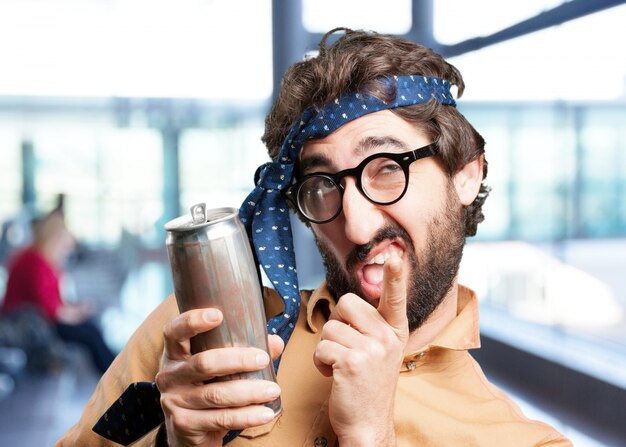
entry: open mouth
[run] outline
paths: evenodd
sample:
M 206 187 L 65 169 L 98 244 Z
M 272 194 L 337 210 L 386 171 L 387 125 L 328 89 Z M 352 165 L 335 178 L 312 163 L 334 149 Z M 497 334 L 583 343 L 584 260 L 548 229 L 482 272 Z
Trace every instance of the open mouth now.
M 369 297 L 375 299 L 380 297 L 382 289 L 384 266 L 385 262 L 394 254 L 402 258 L 405 252 L 404 246 L 400 240 L 387 240 L 372 249 L 367 258 L 366 261 L 357 266 L 357 272 L 363 292 Z

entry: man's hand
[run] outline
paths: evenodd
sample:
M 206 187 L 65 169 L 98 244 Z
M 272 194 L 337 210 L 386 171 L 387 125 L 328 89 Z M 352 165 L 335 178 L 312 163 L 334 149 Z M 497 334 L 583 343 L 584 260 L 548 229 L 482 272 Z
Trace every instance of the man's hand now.
M 333 383 L 329 405 L 330 421 L 342 447 L 357 445 L 395 445 L 394 416 L 395 389 L 409 333 L 406 312 L 406 279 L 403 272 L 401 259 L 395 254 L 384 265 L 383 290 L 377 310 L 353 293 L 342 296 L 323 329 L 321 338 L 314 355 L 315 366 L 326 376 L 333 375 Z
M 217 376 L 260 370 L 269 365 L 270 359 L 265 351 L 255 348 L 233 348 L 213 349 L 191 355 L 189 338 L 197 334 L 211 330 L 221 324 L 223 316 L 218 309 L 199 309 L 185 312 L 167 324 L 164 329 L 165 347 L 160 369 L 155 381 L 161 393 L 161 403 L 165 416 L 165 424 L 169 447 L 198 446 L 221 446 L 223 437 L 229 429 L 242 429 L 267 423 L 273 418 L 273 411 L 261 404 L 275 400 L 280 395 L 280 387 L 275 383 L 263 380 L 236 380 L 206 384 L 205 382 Z M 274 359 L 282 352 L 284 345 L 280 337 L 274 335 L 269 338 L 270 350 Z

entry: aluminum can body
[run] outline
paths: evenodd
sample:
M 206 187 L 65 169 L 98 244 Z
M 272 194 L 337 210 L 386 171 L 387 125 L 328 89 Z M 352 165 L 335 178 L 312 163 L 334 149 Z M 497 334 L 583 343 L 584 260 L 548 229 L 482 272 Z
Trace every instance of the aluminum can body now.
M 168 222 L 165 226 L 167 233 L 166 242 L 176 299 L 180 312 L 202 308 L 218 308 L 224 315 L 223 323 L 212 330 L 195 336 L 190 340 L 192 353 L 216 348 L 241 347 L 257 347 L 269 353 L 266 321 L 262 293 L 256 266 L 245 229 L 238 216 L 238 210 L 234 208 L 218 208 L 206 210 L 203 204 L 193 205 L 191 216 L 183 216 Z M 277 381 L 272 362 L 265 369 L 252 372 L 246 372 L 217 377 L 210 381 L 221 381 L 239 379 L 259 379 Z M 277 414 L 282 410 L 280 398 L 266 405 Z

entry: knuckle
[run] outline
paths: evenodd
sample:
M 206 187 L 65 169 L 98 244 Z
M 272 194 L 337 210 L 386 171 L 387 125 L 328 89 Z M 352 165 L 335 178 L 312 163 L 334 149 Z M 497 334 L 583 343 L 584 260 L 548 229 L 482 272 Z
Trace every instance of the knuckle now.
M 195 317 L 194 319 L 195 313 L 193 312 L 188 311 L 180 315 L 177 322 L 182 326 L 185 327 L 194 327 Z
M 258 423 L 257 417 L 254 413 L 250 412 L 246 412 L 243 418 L 242 423 L 242 428 L 246 428 L 254 426 L 259 424 Z
M 163 334 L 164 338 L 169 339 L 173 338 L 172 337 L 174 321 L 168 321 L 163 327 Z
M 187 311 L 177 316 L 173 319 L 165 324 L 163 328 L 163 334 L 165 338 L 169 340 L 176 341 L 180 338 L 180 334 L 183 330 L 185 328 L 193 327 L 192 312 Z
M 176 431 L 180 432 L 185 430 L 187 424 L 186 423 L 187 419 L 179 412 L 173 412 L 175 413 L 170 413 L 170 422 L 175 431 Z
M 221 429 L 225 429 L 227 430 L 233 427 L 234 420 L 232 412 L 228 411 L 220 411 L 216 416 L 214 422 L 217 427 Z
M 386 356 L 390 350 L 389 348 L 388 350 L 388 345 L 378 344 L 380 343 L 375 343 L 370 346 L 370 351 L 373 358 L 382 358 L 386 357 Z
M 319 357 L 327 348 L 330 342 L 327 340 L 321 339 L 318 343 L 315 350 L 315 356 L 317 356 Z
M 379 336 L 380 343 L 384 346 L 392 346 L 396 344 L 397 342 L 397 337 L 394 332 L 386 328 L 386 330 L 384 330 L 380 331 Z
M 321 341 L 317 346 L 313 354 L 313 360 L 314 364 L 320 365 L 328 363 L 327 362 L 325 353 L 325 349 L 326 343 L 323 341 Z
M 253 351 L 249 349 L 238 350 L 237 358 L 237 362 L 238 368 L 242 371 L 256 370 L 260 368 L 256 361 L 257 355 L 261 356 L 265 352 L 259 352 Z
M 210 351 L 204 351 L 199 353 L 192 356 L 191 358 L 192 362 L 192 366 L 194 370 L 200 373 L 206 373 L 211 371 L 213 364 L 210 354 Z
M 169 382 L 167 375 L 168 374 L 162 371 L 158 371 L 155 377 L 155 382 L 158 389 L 162 392 L 168 388 Z
M 344 306 L 349 306 L 349 307 L 353 306 L 356 301 L 360 301 L 361 299 L 356 294 L 352 293 L 347 293 L 341 297 L 341 298 L 339 303 L 340 305 L 342 300 L 344 302 Z
M 204 402 L 211 406 L 222 406 L 226 401 L 225 397 L 226 393 L 225 392 L 224 387 L 220 387 L 215 384 L 213 386 L 209 386 L 205 388 L 204 392 L 202 397 Z
M 177 407 L 173 398 L 167 394 L 162 394 L 160 398 L 160 403 L 161 407 L 166 414 L 170 414 L 171 415 L 175 413 Z
M 323 325 L 321 333 L 321 338 L 323 342 L 328 336 L 333 332 L 336 327 L 338 323 L 337 320 L 329 320 Z
M 282 339 L 277 334 L 273 334 L 269 336 L 268 341 L 272 358 L 273 359 L 277 358 L 280 354 L 284 351 L 285 345 Z
M 386 273 L 387 273 L 387 281 L 388 283 L 393 285 L 402 283 L 403 277 L 401 273 L 401 271 L 397 272 L 392 271 L 394 270 L 389 269 Z
M 248 353 L 243 350 L 238 350 L 237 353 L 236 360 L 238 367 L 238 369 L 244 370 L 253 363 L 253 359 L 250 359 Z
M 367 365 L 364 364 L 363 355 L 357 352 L 353 352 L 345 356 L 344 363 L 344 367 L 351 373 L 356 373 L 363 371 L 363 367 Z
M 319 342 L 315 349 L 313 353 L 313 357 L 314 361 L 320 361 L 322 347 L 323 340 Z

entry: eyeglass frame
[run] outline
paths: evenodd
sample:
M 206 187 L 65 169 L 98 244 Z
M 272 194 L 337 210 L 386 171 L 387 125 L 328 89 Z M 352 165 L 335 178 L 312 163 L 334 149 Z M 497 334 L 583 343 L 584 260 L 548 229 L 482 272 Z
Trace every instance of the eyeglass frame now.
M 284 198 L 290 202 L 307 221 L 317 224 L 324 224 L 332 221 L 343 211 L 343 195 L 346 187 L 340 181 L 349 176 L 355 178 L 358 191 L 369 201 L 374 204 L 386 206 L 396 203 L 403 198 L 408 188 L 409 178 L 409 166 L 414 162 L 421 159 L 439 154 L 439 146 L 435 143 L 430 144 L 410 151 L 399 153 L 389 153 L 385 152 L 370 155 L 363 160 L 355 167 L 346 169 L 333 174 L 324 172 L 316 172 L 308 174 L 304 176 L 285 189 L 280 192 Z M 362 185 L 361 179 L 363 171 L 368 163 L 376 158 L 388 158 L 396 162 L 403 170 L 405 177 L 405 185 L 403 191 L 396 199 L 386 202 L 377 201 L 368 196 Z M 314 220 L 307 217 L 302 211 L 297 199 L 300 189 L 307 179 L 314 177 L 323 177 L 329 179 L 336 187 L 340 196 L 338 211 L 331 217 L 325 220 Z

